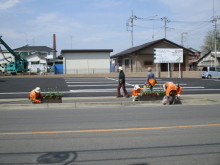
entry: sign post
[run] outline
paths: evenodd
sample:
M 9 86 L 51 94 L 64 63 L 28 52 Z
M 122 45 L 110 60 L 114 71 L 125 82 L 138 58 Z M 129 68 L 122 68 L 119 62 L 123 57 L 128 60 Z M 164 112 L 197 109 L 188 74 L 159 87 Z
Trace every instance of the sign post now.
M 183 49 L 179 49 L 163 48 L 155 48 L 154 51 L 154 63 L 158 64 L 159 63 L 167 63 L 168 65 L 168 77 L 170 77 L 170 72 L 169 63 L 179 63 L 179 79 L 181 76 L 181 70 L 180 63 L 183 63 Z

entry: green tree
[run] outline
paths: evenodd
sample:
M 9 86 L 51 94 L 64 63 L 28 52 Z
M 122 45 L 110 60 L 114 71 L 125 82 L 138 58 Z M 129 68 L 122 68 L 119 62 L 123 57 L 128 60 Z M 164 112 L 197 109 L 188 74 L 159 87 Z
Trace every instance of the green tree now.
M 214 31 L 209 31 L 205 37 L 204 41 L 204 45 L 201 47 L 203 52 L 213 51 L 214 53 L 215 49 L 214 34 L 215 34 Z M 219 51 L 220 51 L 220 34 L 218 30 L 216 33 L 216 50 Z

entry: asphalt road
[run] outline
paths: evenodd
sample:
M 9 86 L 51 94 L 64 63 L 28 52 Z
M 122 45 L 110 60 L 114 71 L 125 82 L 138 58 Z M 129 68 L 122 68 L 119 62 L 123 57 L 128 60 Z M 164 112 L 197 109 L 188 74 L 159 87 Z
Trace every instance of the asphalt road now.
M 192 165 L 220 165 L 220 116 L 219 105 L 204 105 L 160 106 L 151 106 L 142 107 L 122 107 L 118 109 L 112 108 L 69 109 L 51 110 L 44 109 L 42 110 L 0 110 L 0 165 L 31 164 L 83 165 L 156 165 L 165 165 L 176 164 L 183 165 L 187 164 Z
M 42 92 L 47 92 L 51 90 L 57 90 L 62 93 L 64 97 L 91 97 L 112 96 L 116 96 L 117 78 L 0 78 L 0 98 L 27 98 L 30 91 L 38 86 L 42 88 Z M 215 93 L 220 94 L 220 79 L 185 79 L 187 78 L 181 79 L 171 79 L 163 78 L 161 79 L 157 79 L 158 83 L 155 87 L 155 91 L 161 89 L 161 85 L 168 81 L 172 81 L 176 83 L 180 83 L 183 88 L 183 94 L 211 94 Z M 130 95 L 132 89 L 135 84 L 139 84 L 142 87 L 145 81 L 145 78 L 126 78 L 126 87 Z

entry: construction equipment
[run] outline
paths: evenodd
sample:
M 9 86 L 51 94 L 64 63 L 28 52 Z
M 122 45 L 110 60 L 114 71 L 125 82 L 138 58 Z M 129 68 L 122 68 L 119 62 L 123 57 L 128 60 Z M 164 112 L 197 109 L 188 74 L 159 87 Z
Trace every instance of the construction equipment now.
M 20 57 L 20 55 L 15 53 L 2 39 L 2 36 L 0 36 L 0 44 L 4 45 L 5 48 L 14 56 L 14 60 L 13 62 L 9 62 L 7 66 L 6 71 L 8 73 L 14 74 L 14 75 L 18 73 L 25 72 L 29 71 L 28 70 L 28 61 L 25 59 Z

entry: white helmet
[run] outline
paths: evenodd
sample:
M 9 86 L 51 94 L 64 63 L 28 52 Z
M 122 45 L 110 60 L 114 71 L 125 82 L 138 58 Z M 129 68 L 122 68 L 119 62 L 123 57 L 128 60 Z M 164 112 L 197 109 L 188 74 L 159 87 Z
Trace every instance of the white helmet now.
M 140 88 L 139 85 L 136 84 L 134 87 L 136 90 Z
M 41 91 L 40 87 L 36 87 L 35 90 L 36 93 L 40 93 Z
M 119 69 L 120 71 L 124 69 L 120 66 L 118 69 Z

